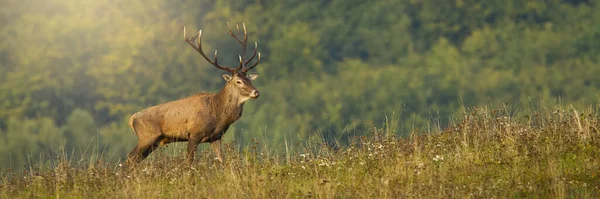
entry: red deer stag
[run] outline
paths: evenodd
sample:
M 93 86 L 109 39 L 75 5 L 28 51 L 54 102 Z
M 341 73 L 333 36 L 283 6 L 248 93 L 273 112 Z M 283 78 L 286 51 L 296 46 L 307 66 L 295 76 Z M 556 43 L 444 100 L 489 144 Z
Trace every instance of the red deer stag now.
M 138 137 L 138 144 L 128 155 L 128 163 L 138 163 L 148 156 L 157 148 L 172 142 L 188 142 L 187 149 L 187 163 L 193 162 L 195 152 L 199 143 L 209 142 L 219 162 L 223 162 L 221 151 L 221 138 L 231 125 L 242 116 L 244 102 L 250 99 L 255 99 L 259 97 L 259 91 L 250 83 L 257 78 L 258 74 L 247 74 L 247 72 L 257 66 L 260 61 L 260 52 L 257 53 L 257 43 L 255 43 L 254 53 L 250 58 L 246 59 L 247 34 L 245 24 L 243 24 L 243 38 L 239 37 L 239 26 L 237 26 L 238 34 L 234 34 L 227 22 L 230 35 L 242 46 L 242 52 L 239 58 L 239 67 L 233 68 L 218 64 L 216 49 L 213 62 L 203 51 L 201 39 L 202 29 L 194 37 L 188 38 L 185 28 L 183 29 L 185 41 L 212 65 L 228 73 L 221 74 L 226 83 L 218 93 L 199 93 L 177 100 L 168 102 L 147 108 L 134 114 L 130 117 L 129 124 Z M 259 57 L 253 65 L 248 66 L 255 57 Z

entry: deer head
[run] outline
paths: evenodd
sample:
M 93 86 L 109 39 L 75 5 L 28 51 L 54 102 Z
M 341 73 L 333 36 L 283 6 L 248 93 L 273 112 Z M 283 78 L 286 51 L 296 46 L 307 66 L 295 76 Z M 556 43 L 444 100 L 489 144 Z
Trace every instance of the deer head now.
M 255 99 L 259 97 L 259 91 L 250 83 L 257 78 L 259 74 L 248 74 L 247 72 L 257 66 L 260 61 L 260 52 L 258 52 L 257 43 L 255 42 L 254 52 L 250 58 L 246 59 L 247 40 L 248 40 L 246 28 L 244 23 L 242 24 L 243 30 L 243 38 L 238 37 L 241 28 L 236 24 L 238 35 L 233 33 L 229 24 L 227 23 L 229 34 L 232 37 L 242 46 L 242 52 L 239 56 L 239 66 L 235 68 L 224 66 L 218 63 L 218 51 L 215 49 L 214 58 L 212 61 L 203 51 L 201 38 L 202 34 L 202 30 L 199 30 L 197 35 L 188 39 L 186 29 L 184 26 L 184 37 L 185 41 L 204 57 L 206 60 L 214 66 L 228 73 L 222 73 L 222 77 L 226 82 L 224 89 L 233 95 L 238 97 L 240 104 L 251 98 Z M 248 66 L 255 57 L 257 57 L 257 61 L 252 65 Z

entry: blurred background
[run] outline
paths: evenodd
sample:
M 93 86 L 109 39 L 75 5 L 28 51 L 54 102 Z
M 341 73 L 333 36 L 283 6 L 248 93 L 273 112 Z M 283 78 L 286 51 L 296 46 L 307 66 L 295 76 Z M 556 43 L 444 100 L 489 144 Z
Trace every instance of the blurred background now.
M 122 158 L 136 145 L 136 137 L 126 123 L 131 114 L 150 106 L 202 92 L 217 92 L 224 84 L 218 69 L 209 64 L 183 40 L 182 28 L 186 26 L 189 34 L 203 29 L 203 45 L 206 53 L 219 49 L 220 64 L 235 65 L 240 48 L 227 33 L 227 22 L 247 25 L 250 42 L 258 42 L 263 61 L 254 70 L 261 75 L 253 84 L 261 91 L 261 98 L 246 103 L 243 117 L 231 127 L 224 139 L 246 146 L 254 137 L 276 148 L 284 143 L 316 138 L 346 140 L 351 136 L 368 134 L 374 128 L 395 128 L 394 134 L 405 135 L 415 128 L 441 128 L 465 107 L 506 105 L 523 110 L 543 104 L 598 104 L 600 80 L 600 0 L 507 0 L 487 1 L 465 0 L 310 0 L 254 0 L 103 0 L 3 0 L 0 10 L 0 142 L 0 167 L 18 169 L 64 148 L 69 155 L 84 157 L 88 154 L 102 152 L 116 159 Z

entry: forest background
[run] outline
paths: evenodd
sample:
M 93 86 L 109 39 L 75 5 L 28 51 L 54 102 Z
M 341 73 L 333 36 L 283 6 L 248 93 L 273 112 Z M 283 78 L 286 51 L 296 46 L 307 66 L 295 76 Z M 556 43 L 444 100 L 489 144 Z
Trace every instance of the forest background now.
M 235 24 L 245 23 L 249 32 L 249 42 L 258 42 L 262 62 L 255 69 L 261 76 L 253 83 L 261 92 L 261 98 L 246 103 L 243 117 L 230 128 L 224 139 L 246 146 L 254 138 L 275 146 L 316 138 L 343 141 L 352 136 L 363 135 L 371 128 L 387 125 L 393 127 L 397 135 L 405 135 L 415 128 L 443 128 L 464 107 L 492 106 L 524 111 L 560 104 L 579 106 L 595 106 L 600 98 L 600 0 L 508 0 L 486 1 L 464 0 L 380 0 L 376 1 L 348 0 L 279 1 L 271 0 L 242 1 L 238 0 L 133 0 L 129 1 L 53 0 L 3 0 L 0 10 L 0 100 L 0 169 L 20 169 L 63 148 L 71 155 L 85 157 L 88 153 L 103 152 L 116 160 L 123 157 L 135 146 L 136 137 L 126 124 L 130 115 L 146 107 L 188 96 L 200 92 L 217 92 L 224 83 L 219 70 L 209 64 L 183 41 L 183 25 L 190 31 L 202 29 L 205 52 L 219 50 L 220 63 L 235 65 L 240 48 L 228 35 L 226 21 Z

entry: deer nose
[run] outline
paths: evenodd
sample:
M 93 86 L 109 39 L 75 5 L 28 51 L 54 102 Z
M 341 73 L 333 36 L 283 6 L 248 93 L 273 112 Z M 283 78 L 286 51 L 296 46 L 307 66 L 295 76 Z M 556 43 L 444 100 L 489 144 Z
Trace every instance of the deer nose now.
M 254 98 L 258 98 L 259 96 L 259 91 L 257 90 L 253 90 L 251 93 L 251 97 Z

